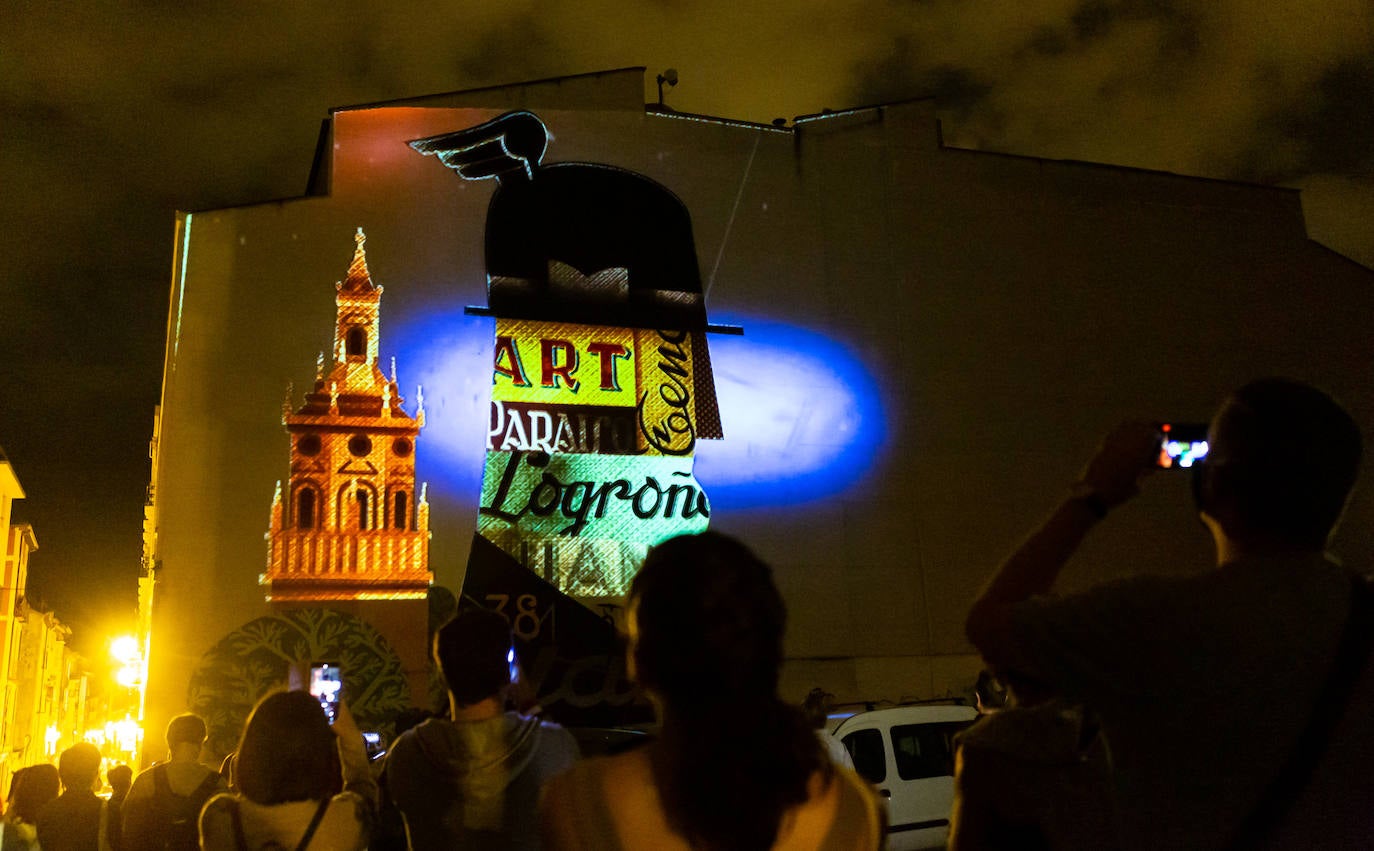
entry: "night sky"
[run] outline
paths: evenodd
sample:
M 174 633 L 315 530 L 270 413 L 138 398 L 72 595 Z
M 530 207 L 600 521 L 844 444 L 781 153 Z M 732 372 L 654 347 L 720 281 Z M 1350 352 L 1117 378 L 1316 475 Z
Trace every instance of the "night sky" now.
M 76 630 L 75 646 L 94 654 L 108 633 L 133 627 L 151 427 L 160 387 L 176 209 L 198 210 L 300 195 L 305 186 L 321 120 L 329 108 L 627 66 L 647 65 L 646 101 L 654 98 L 654 72 L 674 66 L 681 76 L 665 102 L 682 111 L 759 121 L 926 95 L 936 96 L 948 145 L 1301 187 L 1311 236 L 1363 263 L 1374 267 L 1374 2 L 1329 0 L 1281 4 L 1264 0 L 944 0 L 741 2 L 667 0 L 402 4 L 364 0 L 332 2 L 137 2 L 29 3 L 6 0 L 0 6 L 0 380 L 0 441 L 28 494 L 15 508 L 16 520 L 33 523 L 40 547 L 31 560 L 30 593 Z

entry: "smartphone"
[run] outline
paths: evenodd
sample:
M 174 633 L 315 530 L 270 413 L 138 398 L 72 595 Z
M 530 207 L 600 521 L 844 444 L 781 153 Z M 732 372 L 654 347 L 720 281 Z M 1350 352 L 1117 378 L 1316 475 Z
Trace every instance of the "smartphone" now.
M 337 718 L 342 686 L 341 666 L 336 662 L 314 662 L 310 668 L 310 694 L 316 697 L 324 710 L 330 724 L 334 723 Z
M 1156 466 L 1162 469 L 1187 469 L 1202 461 L 1207 456 L 1209 449 L 1207 438 L 1208 425 L 1204 423 L 1162 423 L 1160 427 L 1161 441 Z
M 375 762 L 385 755 L 386 751 L 383 741 L 381 733 L 373 731 L 362 731 L 363 738 L 367 755 L 370 762 Z
M 507 658 L 510 683 L 516 683 L 519 678 L 519 665 L 513 646 L 508 651 Z

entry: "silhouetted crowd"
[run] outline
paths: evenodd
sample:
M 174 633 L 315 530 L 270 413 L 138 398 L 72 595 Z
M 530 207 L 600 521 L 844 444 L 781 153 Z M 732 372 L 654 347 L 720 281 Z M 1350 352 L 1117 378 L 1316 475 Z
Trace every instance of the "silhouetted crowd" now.
M 1153 849 L 1374 848 L 1374 724 L 1370 648 L 1374 643 L 1374 595 L 1367 582 L 1326 555 L 1327 543 L 1346 506 L 1361 464 L 1361 433 L 1349 413 L 1306 384 L 1270 378 L 1236 390 L 1211 421 L 1207 459 L 1192 473 L 1198 511 L 1216 546 L 1215 570 L 1175 564 L 1066 595 L 1052 594 L 1061 571 L 1097 525 L 1135 496 L 1156 465 L 1161 436 L 1155 423 L 1126 423 L 1111 433 L 1056 509 L 994 572 L 968 613 L 966 632 L 988 666 L 975 686 L 980 719 L 958 735 L 949 848 Z M 816 689 L 802 708 L 779 697 L 786 610 L 769 567 L 737 539 L 711 532 L 669 539 L 652 548 L 629 590 L 627 665 L 657 711 L 658 727 L 641 747 L 585 759 L 568 730 L 512 708 L 512 637 L 509 623 L 494 611 L 466 610 L 436 631 L 433 650 L 448 693 L 448 711 L 401 732 L 376 766 L 345 703 L 331 724 L 317 699 L 302 691 L 272 691 L 253 707 L 236 750 L 218 771 L 199 763 L 207 726 L 195 715 L 176 716 L 166 728 L 167 758 L 134 777 L 126 765 L 109 769 L 110 800 L 96 796 L 101 755 L 86 743 L 15 774 L 7 799 L 0 848 L 103 849 L 664 849 L 875 849 L 904 840 L 887 822 L 885 800 L 824 729 L 826 694 Z

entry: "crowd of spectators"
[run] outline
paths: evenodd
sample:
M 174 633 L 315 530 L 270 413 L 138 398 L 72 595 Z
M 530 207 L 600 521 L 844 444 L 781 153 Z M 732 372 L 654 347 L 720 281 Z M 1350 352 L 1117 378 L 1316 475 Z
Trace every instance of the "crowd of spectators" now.
M 1362 764 L 1374 748 L 1367 710 L 1374 697 L 1368 662 L 1374 635 L 1374 596 L 1366 582 L 1325 554 L 1361 466 L 1361 434 L 1349 414 L 1325 394 L 1299 382 L 1266 379 L 1239 389 L 1222 407 L 1209 428 L 1210 454 L 1194 475 L 1198 513 L 1214 539 L 1217 569 L 1132 577 L 1060 597 L 1051 594 L 1060 571 L 1095 526 L 1134 496 L 1155 466 L 1160 432 L 1151 424 L 1127 423 L 1110 434 L 1059 507 L 996 570 L 968 612 L 967 635 L 988 666 L 975 687 L 980 718 L 959 736 L 949 845 L 959 851 L 999 848 L 1119 849 L 1374 848 L 1373 777 Z M 245 849 L 699 849 L 877 849 L 886 842 L 883 800 L 823 730 L 829 696 L 818 689 L 799 707 L 779 697 L 786 610 L 769 567 L 737 539 L 710 532 L 669 539 L 652 549 L 629 589 L 627 667 L 657 712 L 657 732 L 642 748 L 583 759 L 569 731 L 516 708 L 513 640 L 508 622 L 494 612 L 467 609 L 436 632 L 433 654 L 448 691 L 448 711 L 400 733 L 380 767 L 372 765 L 346 702 L 331 725 L 317 699 L 298 691 L 275 691 L 259 700 L 221 773 L 199 763 L 206 727 L 195 715 L 178 716 L 167 727 L 168 758 L 134 777 L 124 765 L 109 770 L 110 802 L 96 797 L 100 753 L 84 743 L 14 775 L 0 831 L 0 847 L 50 851 L 158 848 Z

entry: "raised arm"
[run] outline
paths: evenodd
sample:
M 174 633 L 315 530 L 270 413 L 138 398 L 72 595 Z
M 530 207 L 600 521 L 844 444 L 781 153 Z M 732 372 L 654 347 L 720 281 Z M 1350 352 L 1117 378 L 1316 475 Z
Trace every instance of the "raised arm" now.
M 1042 525 L 1033 532 L 998 568 L 971 608 L 966 622 L 966 635 L 990 665 L 1007 671 L 1024 669 L 1012 631 L 1012 605 L 1030 597 L 1050 591 L 1061 570 L 1093 526 L 1113 508 L 1137 494 L 1139 481 L 1154 469 L 1160 438 L 1156 425 L 1130 421 L 1117 427 L 1106 439 L 1069 494 Z
M 374 817 L 377 810 L 379 801 L 378 785 L 366 752 L 366 747 L 360 730 L 346 703 L 340 700 L 336 721 L 332 728 L 338 739 L 337 746 L 340 759 L 345 790 L 359 795 L 367 804 Z

